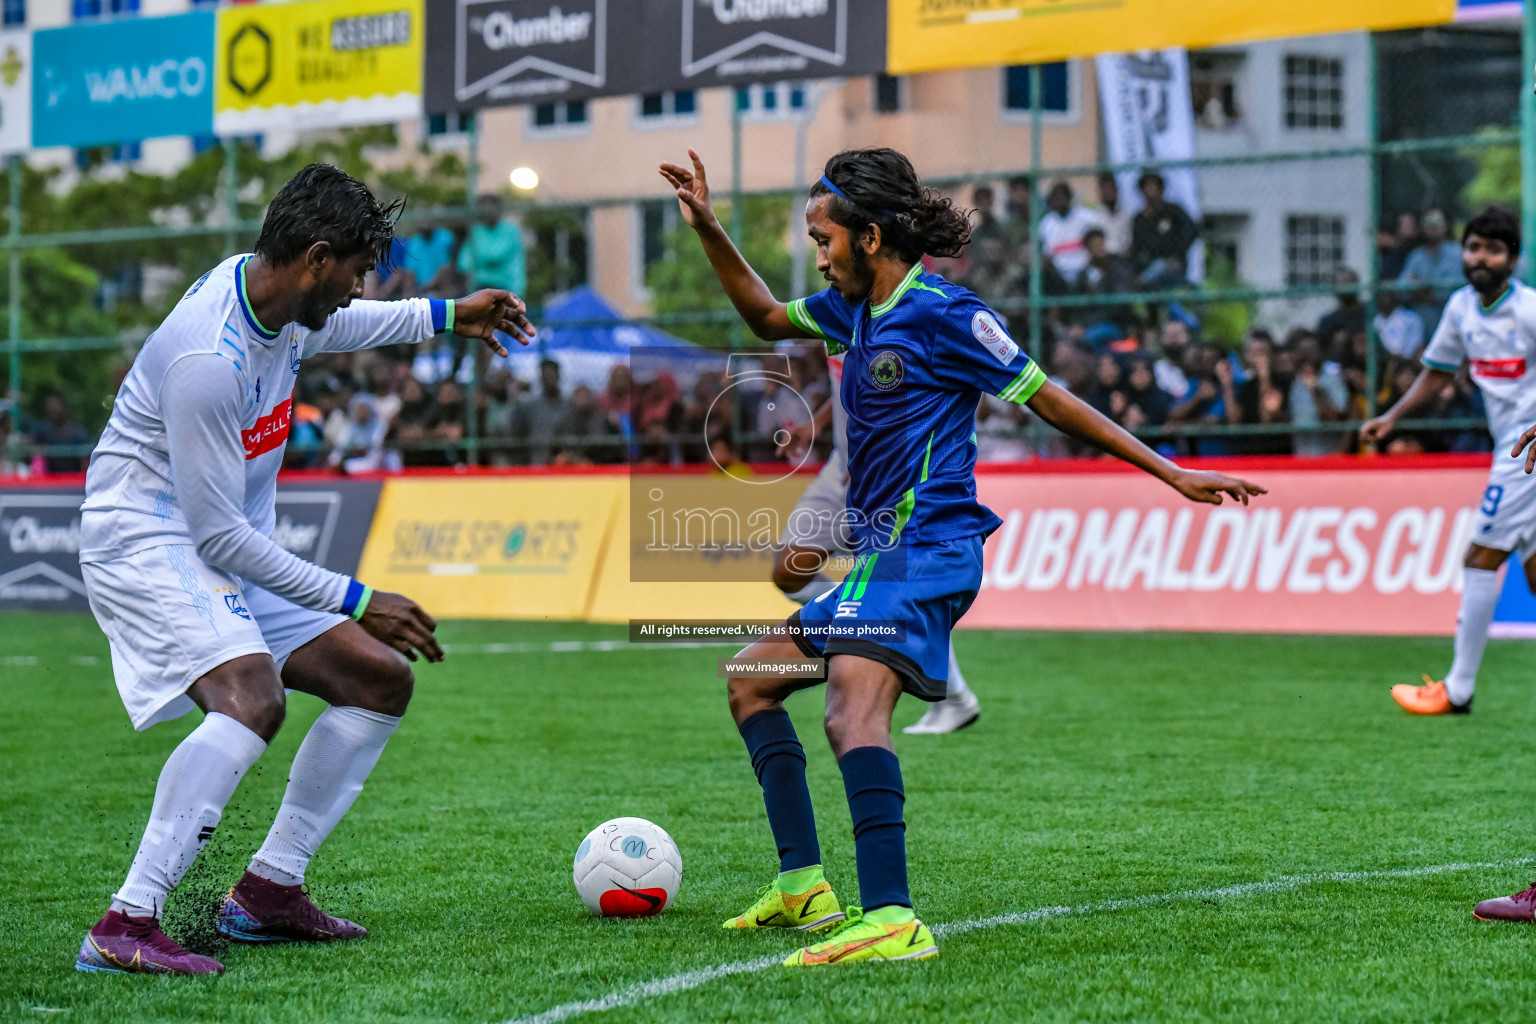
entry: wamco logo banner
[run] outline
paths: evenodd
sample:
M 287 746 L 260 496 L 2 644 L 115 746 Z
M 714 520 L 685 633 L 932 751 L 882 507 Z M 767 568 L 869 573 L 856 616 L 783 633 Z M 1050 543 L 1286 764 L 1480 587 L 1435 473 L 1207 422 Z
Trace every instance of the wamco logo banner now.
M 117 20 L 42 31 L 33 34 L 32 87 L 33 144 L 87 146 L 122 140 L 186 134 L 210 134 L 213 128 L 213 40 L 215 20 L 212 11 L 166 17 Z

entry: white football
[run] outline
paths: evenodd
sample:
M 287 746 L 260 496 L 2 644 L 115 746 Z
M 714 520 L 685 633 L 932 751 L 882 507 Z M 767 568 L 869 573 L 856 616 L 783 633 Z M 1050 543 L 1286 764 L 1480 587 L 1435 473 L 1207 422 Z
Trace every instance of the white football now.
M 609 917 L 643 917 L 658 914 L 674 900 L 681 881 L 681 859 L 676 844 L 664 829 L 642 818 L 620 817 L 606 822 L 591 831 L 579 846 L 574 859 L 573 876 L 577 891 L 585 906 L 594 915 Z

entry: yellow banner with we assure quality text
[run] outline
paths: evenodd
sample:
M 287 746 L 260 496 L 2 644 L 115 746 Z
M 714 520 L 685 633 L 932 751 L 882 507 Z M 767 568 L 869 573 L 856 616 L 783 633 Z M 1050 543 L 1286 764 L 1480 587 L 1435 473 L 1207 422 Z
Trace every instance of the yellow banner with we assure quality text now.
M 1288 3 L 1271 0 L 890 0 L 888 15 L 888 70 L 892 75 L 957 67 L 1037 63 L 1099 54 L 1178 47 L 1197 48 L 1255 40 L 1365 29 L 1379 30 L 1436 24 L 1453 20 L 1456 0 L 1292 0 Z
M 407 120 L 421 115 L 425 33 L 424 0 L 307 0 L 303 2 L 224 4 L 217 13 L 214 127 L 219 135 L 254 133 L 280 128 L 323 128 Z

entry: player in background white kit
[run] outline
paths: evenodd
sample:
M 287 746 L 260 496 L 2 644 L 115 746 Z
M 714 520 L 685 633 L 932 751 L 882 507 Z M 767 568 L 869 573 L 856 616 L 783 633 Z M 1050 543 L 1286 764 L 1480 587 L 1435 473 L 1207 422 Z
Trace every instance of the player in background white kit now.
M 787 523 L 773 570 L 773 583 L 792 600 L 804 605 L 839 585 L 822 570 L 833 553 L 852 556 L 844 517 L 848 488 L 846 415 L 840 393 L 844 355 L 828 353 L 827 360 L 831 386 L 829 399 L 814 413 L 812 423 L 795 428 L 779 450 L 797 461 L 830 419 L 833 429 L 833 450 L 798 502 Z M 941 734 L 957 731 L 974 723 L 979 718 L 979 701 L 967 685 L 951 646 L 945 700 L 932 704 L 922 717 L 902 731 L 911 734 Z M 808 318 L 804 327 L 813 335 Z
M 82 572 L 93 613 L 109 639 L 116 685 L 137 730 L 200 707 L 206 716 L 172 753 L 159 778 L 146 830 L 125 882 L 79 948 L 80 970 L 175 974 L 219 973 L 223 965 L 177 946 L 158 926 L 165 901 L 214 830 L 237 785 L 283 724 L 286 688 L 316 695 L 328 704 L 300 745 L 275 823 L 247 871 L 225 898 L 217 928 L 238 942 L 361 939 L 363 928 L 320 911 L 301 888 L 308 861 L 356 798 L 410 701 L 414 680 L 407 659 L 442 660 L 432 618 L 409 598 L 371 588 L 293 556 L 272 541 L 276 481 L 289 431 L 293 385 L 303 356 L 425 340 L 443 330 L 482 340 L 502 355 L 496 329 L 525 341 L 533 334 L 520 298 L 491 288 L 459 300 L 360 301 L 365 274 L 390 251 L 397 205 L 385 210 L 363 185 L 330 165 L 313 164 L 298 173 L 271 201 L 254 254 L 227 259 L 195 283 L 145 344 L 122 385 L 89 467 L 81 523 Z
M 1467 223 L 1462 236 L 1463 269 L 1469 284 L 1452 293 L 1433 337 L 1422 356 L 1424 370 L 1393 408 L 1362 426 L 1362 440 L 1379 444 L 1394 430 L 1397 422 L 1449 385 L 1465 360 L 1483 397 L 1496 451 L 1488 482 L 1479 505 L 1472 540 L 1464 561 L 1463 587 L 1451 669 L 1442 682 L 1425 675 L 1423 685 L 1400 684 L 1392 688 L 1393 699 L 1411 714 L 1469 714 L 1477 675 L 1500 590 L 1498 570 L 1513 552 L 1518 551 L 1529 582 L 1536 588 L 1536 479 L 1524 473 L 1521 463 L 1502 454 L 1514 447 L 1524 428 L 1536 419 L 1536 291 L 1512 278 L 1521 247 L 1519 220 L 1505 210 L 1490 206 Z

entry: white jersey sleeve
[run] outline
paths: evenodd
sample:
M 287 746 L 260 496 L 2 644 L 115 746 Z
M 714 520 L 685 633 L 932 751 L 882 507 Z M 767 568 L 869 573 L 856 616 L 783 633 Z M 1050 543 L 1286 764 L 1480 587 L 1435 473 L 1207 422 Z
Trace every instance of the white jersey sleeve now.
M 240 363 L 218 353 L 188 353 L 170 364 L 158 390 L 172 480 L 197 553 L 206 563 L 307 608 L 330 611 L 341 609 L 351 579 L 290 554 L 252 526 L 244 513 L 247 450 L 241 435 L 248 383 Z
M 1467 357 L 1466 344 L 1461 332 L 1462 312 L 1459 307 L 1465 303 L 1465 292 L 1458 291 L 1448 303 L 1431 340 L 1421 356 L 1422 363 L 1430 368 L 1453 373 L 1457 371 Z
M 322 329 L 309 333 L 304 344 L 304 356 L 325 352 L 349 352 L 386 345 L 421 342 L 434 335 L 433 303 L 443 301 L 420 298 L 397 301 L 357 300 L 331 315 Z

